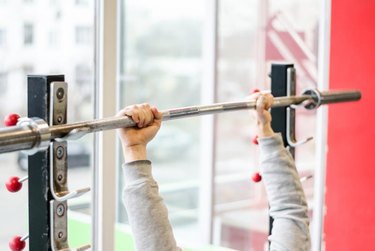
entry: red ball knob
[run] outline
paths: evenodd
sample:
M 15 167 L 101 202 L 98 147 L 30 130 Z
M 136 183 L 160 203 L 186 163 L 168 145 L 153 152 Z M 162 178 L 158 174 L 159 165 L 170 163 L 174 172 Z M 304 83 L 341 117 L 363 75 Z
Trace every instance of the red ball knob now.
M 253 174 L 252 179 L 253 181 L 257 183 L 261 181 L 262 179 L 262 177 L 259 172 L 257 172 Z
M 253 137 L 252 142 L 253 144 L 258 145 L 259 144 L 258 139 L 258 135 L 257 135 Z
M 9 242 L 9 246 L 12 251 L 20 251 L 24 249 L 26 245 L 25 241 L 21 240 L 22 237 L 18 236 L 16 236 Z
M 251 92 L 251 93 L 255 93 L 260 92 L 260 90 L 256 88 L 254 88 Z
M 19 178 L 14 176 L 15 177 L 11 177 L 6 184 L 6 187 L 9 192 L 17 192 L 22 188 L 22 184 L 23 183 L 19 182 Z
M 17 114 L 10 114 L 6 116 L 5 115 L 4 122 L 5 126 L 9 127 L 10 126 L 15 126 L 17 124 L 18 120 L 21 117 Z

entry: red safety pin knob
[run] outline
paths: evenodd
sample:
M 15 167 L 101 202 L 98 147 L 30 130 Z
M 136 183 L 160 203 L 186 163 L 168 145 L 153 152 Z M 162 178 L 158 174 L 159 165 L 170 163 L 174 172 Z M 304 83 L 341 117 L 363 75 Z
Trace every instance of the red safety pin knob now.
M 262 177 L 259 172 L 257 172 L 253 174 L 252 179 L 253 181 L 257 183 L 261 181 L 262 179 Z
M 259 144 L 258 139 L 258 135 L 257 135 L 253 137 L 252 142 L 253 144 L 258 145 Z
M 26 244 L 25 241 L 25 237 L 17 236 L 16 236 L 9 242 L 9 246 L 12 251 L 21 251 L 25 248 Z
M 5 126 L 9 127 L 10 126 L 15 126 L 17 124 L 18 120 L 21 117 L 17 114 L 10 114 L 6 116 L 5 115 L 4 122 Z
M 6 187 L 8 191 L 14 193 L 14 192 L 18 192 L 22 187 L 22 183 L 26 180 L 27 180 L 28 177 L 25 177 L 21 179 L 19 179 L 19 177 L 14 176 L 10 178 L 6 184 Z

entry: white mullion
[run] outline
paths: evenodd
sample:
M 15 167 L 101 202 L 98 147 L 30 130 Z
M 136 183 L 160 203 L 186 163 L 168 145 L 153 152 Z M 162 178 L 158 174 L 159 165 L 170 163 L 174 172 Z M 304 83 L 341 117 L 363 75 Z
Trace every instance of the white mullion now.
M 106 250 L 114 250 L 114 237 L 116 194 L 116 188 L 115 184 L 116 176 L 116 141 L 115 130 L 95 134 L 95 141 L 94 163 L 93 178 L 93 232 L 92 236 L 93 246 L 93 250 L 99 251 Z M 95 117 L 100 118 L 112 116 L 116 113 L 116 90 L 117 56 L 117 0 L 96 0 L 95 51 L 95 59 L 96 89 L 95 98 L 96 104 Z
M 214 189 L 215 167 L 215 117 L 213 116 L 201 117 L 201 160 L 200 197 L 199 221 L 202 237 L 202 242 L 207 244 L 212 243 L 213 233 L 214 201 Z M 201 99 L 202 103 L 214 103 L 216 99 L 217 73 L 217 60 L 218 38 L 218 0 L 205 0 L 206 8 L 205 23 L 203 31 L 204 38 L 203 43 L 203 62 L 204 67 L 201 89 Z
M 312 230 L 311 234 L 312 238 L 312 251 L 318 251 L 322 250 L 323 237 L 322 239 L 325 205 L 325 188 L 326 166 L 327 139 L 328 113 L 328 109 L 325 105 L 318 109 L 317 115 L 316 146 L 316 158 L 318 161 L 317 168 L 315 169 L 314 180 L 314 201 L 313 210 L 314 214 L 312 224 Z M 330 44 L 330 34 L 331 12 L 331 0 L 321 0 L 321 7 L 319 40 L 318 83 L 318 88 L 325 91 L 329 86 Z

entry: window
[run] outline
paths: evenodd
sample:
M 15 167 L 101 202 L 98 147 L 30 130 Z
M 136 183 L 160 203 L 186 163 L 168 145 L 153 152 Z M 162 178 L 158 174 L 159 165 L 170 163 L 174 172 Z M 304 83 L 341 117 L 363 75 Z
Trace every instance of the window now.
M 84 65 L 80 64 L 75 67 L 75 82 L 76 88 L 79 92 L 81 97 L 80 98 L 82 102 L 90 104 L 92 93 L 92 91 L 90 87 L 93 85 L 93 74 L 92 67 L 89 65 Z
M 35 70 L 34 65 L 32 65 L 26 64 L 22 66 L 23 74 L 26 76 L 31 74 L 35 74 L 34 70 L 34 68 Z
M 32 45 L 34 42 L 34 25 L 29 23 L 25 23 L 27 24 L 24 24 L 24 45 Z
M 121 44 L 126 46 L 120 46 L 120 78 L 121 106 L 145 102 L 155 105 L 161 109 L 200 104 L 200 96 L 202 73 L 202 46 L 204 6 L 200 0 L 185 1 L 181 0 L 163 0 L 155 2 L 144 0 L 122 1 L 122 11 L 120 19 L 125 21 L 120 23 L 121 30 L 120 37 Z M 156 138 L 149 144 L 149 155 L 153 162 L 153 172 L 160 185 L 160 190 L 169 209 L 169 215 L 179 242 L 188 242 L 192 246 L 200 241 L 199 227 L 200 159 L 200 118 L 193 118 L 188 120 L 178 121 L 171 121 L 164 124 Z M 122 224 L 127 224 L 127 215 L 119 197 L 119 215 L 118 221 Z M 120 189 L 123 183 L 122 177 L 120 177 Z M 121 190 L 117 193 L 121 196 Z
M 84 26 L 79 26 L 75 28 L 75 41 L 77 45 L 86 45 L 91 43 L 92 39 L 92 32 L 90 27 Z
M 4 29 L 0 29 L 0 47 L 5 46 L 6 44 L 6 31 Z
M 86 86 L 91 84 L 93 79 L 92 76 L 92 69 L 90 65 L 80 65 L 82 64 L 75 66 L 75 83 L 79 86 Z
M 93 79 L 94 71 L 93 67 L 94 57 L 93 41 L 89 39 L 85 44 L 78 47 L 75 43 L 75 28 L 84 23 L 87 29 L 93 29 L 94 23 L 94 5 L 83 6 L 79 16 L 69 15 L 62 15 L 57 19 L 53 12 L 48 15 L 35 14 L 51 10 L 51 2 L 58 2 L 57 8 L 62 9 L 68 13 L 74 13 L 76 6 L 69 1 L 29 1 L 26 8 L 25 1 L 12 1 L 12 4 L 1 5 L 0 13 L 19 13 L 22 9 L 22 17 L 28 17 L 23 24 L 20 15 L 6 15 L 7 19 L 4 23 L 0 21 L 0 44 L 6 42 L 6 47 L 0 45 L 0 54 L 3 59 L 0 66 L 0 119 L 10 113 L 17 113 L 23 116 L 27 116 L 27 74 L 34 74 L 46 75 L 55 74 L 64 74 L 68 87 L 68 119 L 69 123 L 93 119 L 94 107 L 92 95 L 94 88 Z M 0 222 L 12 228 L 0 231 L 0 250 L 9 250 L 9 242 L 13 236 L 26 234 L 28 230 L 28 185 L 26 181 L 21 191 L 16 194 L 10 193 L 5 189 L 0 189 L 0 201 L 9 201 L 0 207 Z M 92 172 L 90 160 L 93 152 L 93 135 L 88 135 L 79 140 L 68 143 L 69 159 L 69 189 L 73 190 L 92 186 L 90 177 Z M 83 196 L 68 201 L 69 209 L 68 215 L 69 239 L 69 246 L 74 248 L 91 242 L 91 192 Z M 17 152 L 6 154 L 0 154 L 0 162 L 3 167 L 0 183 L 4 184 L 12 176 L 22 177 L 27 176 L 27 168 L 24 164 L 25 156 Z M 85 61 L 84 70 L 79 71 L 86 76 L 80 78 L 82 86 L 76 83 L 75 67 Z M 35 45 L 39 39 L 42 43 L 40 47 Z M 61 29 L 57 37 L 55 32 L 56 28 Z M 29 250 L 29 245 L 27 241 L 25 250 Z M 10 31 L 12 31 L 12 44 L 10 37 Z M 75 95 L 81 92 L 85 95 Z M 63 43 L 59 41 L 73 41 Z M 53 47 L 48 46 L 51 42 Z
M 149 102 L 162 109 L 199 104 L 202 86 L 208 84 L 201 81 L 202 72 L 209 70 L 202 62 L 202 37 L 210 34 L 204 34 L 204 5 L 202 1 L 163 0 L 153 4 L 145 0 L 127 0 L 122 2 L 120 30 L 120 98 L 122 106 L 142 102 Z M 252 88 L 270 89 L 270 82 L 267 76 L 270 69 L 270 62 L 285 60 L 295 64 L 298 80 L 298 90 L 316 84 L 317 70 L 317 27 L 319 15 L 317 0 L 258 1 L 254 0 L 219 0 L 218 18 L 217 89 L 212 91 L 216 93 L 218 102 L 234 101 L 246 97 Z M 251 183 L 251 175 L 258 170 L 259 156 L 257 146 L 251 144 L 251 140 L 255 133 L 255 121 L 239 112 L 218 115 L 216 122 L 214 165 L 213 226 L 212 234 L 215 245 L 245 251 L 262 251 L 267 243 L 268 231 L 268 205 L 264 189 L 261 184 Z M 160 190 L 169 210 L 174 231 L 179 243 L 198 244 L 200 237 L 199 210 L 210 205 L 197 203 L 202 190 L 199 169 L 211 167 L 199 166 L 199 162 L 205 157 L 201 148 L 202 142 L 199 132 L 201 125 L 199 118 L 192 118 L 166 122 L 150 146 L 150 158 L 153 162 L 153 173 L 160 186 Z M 314 163 L 315 144 L 311 142 L 297 149 L 297 165 L 301 175 L 311 174 Z M 304 128 L 304 134 L 315 134 L 313 113 L 305 112 L 297 115 L 297 135 L 300 121 L 309 121 L 310 127 Z M 303 184 L 310 204 L 312 200 L 312 183 L 310 180 Z M 126 214 L 120 202 L 118 220 L 122 225 L 127 223 Z M 120 189 L 123 181 L 120 176 Z
M 0 73 L 0 95 L 5 95 L 7 91 L 8 87 L 8 82 L 7 77 L 8 79 L 7 73 L 1 72 Z
M 76 5 L 87 6 L 88 4 L 88 0 L 76 0 L 75 3 Z
M 57 31 L 53 30 L 48 33 L 48 42 L 51 47 L 58 47 L 59 43 L 59 33 Z
M 317 69 L 317 29 L 319 14 L 318 8 L 319 2 L 315 0 L 259 1 L 239 0 L 234 5 L 232 0 L 220 0 L 219 21 L 218 94 L 218 101 L 222 102 L 245 96 L 251 89 L 270 89 L 270 81 L 267 76 L 270 69 L 270 63 L 277 61 L 287 61 L 295 64 L 297 75 L 297 92 L 307 87 L 316 85 Z M 250 126 L 255 124 L 249 116 L 240 116 L 234 113 L 218 115 L 216 139 L 215 204 L 216 239 L 220 245 L 237 250 L 264 250 L 268 235 L 268 203 L 262 183 L 254 183 L 249 179 L 254 173 L 259 171 L 259 156 L 257 146 L 249 143 L 256 134 L 256 128 Z M 312 173 L 315 161 L 315 144 L 310 142 L 296 149 L 296 162 L 300 175 L 304 176 Z M 313 135 L 315 131 L 314 113 L 297 110 L 297 134 L 301 137 Z M 312 201 L 312 190 L 313 184 L 310 180 L 304 183 L 304 188 L 310 204 Z M 298 124 L 304 120 L 303 133 L 298 130 Z

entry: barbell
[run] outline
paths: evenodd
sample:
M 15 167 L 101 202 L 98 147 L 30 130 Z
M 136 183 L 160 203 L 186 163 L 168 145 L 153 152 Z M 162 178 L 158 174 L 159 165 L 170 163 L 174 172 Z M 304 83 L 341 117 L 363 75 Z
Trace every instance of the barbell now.
M 43 120 L 39 118 L 20 118 L 16 126 L 0 129 L 0 153 L 12 152 L 22 150 L 29 150 L 30 154 L 47 149 L 51 141 L 67 140 L 79 138 L 86 134 L 90 133 L 127 127 L 133 127 L 137 124 L 129 117 L 110 117 L 102 119 L 50 126 Z M 302 105 L 307 109 L 313 109 L 317 108 L 321 105 L 335 103 L 361 100 L 361 92 L 356 90 L 350 91 L 319 91 L 316 89 L 308 89 L 299 96 L 275 97 L 271 108 L 280 107 L 285 107 L 293 105 Z M 187 107 L 177 108 L 162 111 L 162 121 L 205 115 L 218 113 L 256 108 L 256 100 L 246 100 L 246 101 L 219 103 L 208 105 L 191 106 Z

